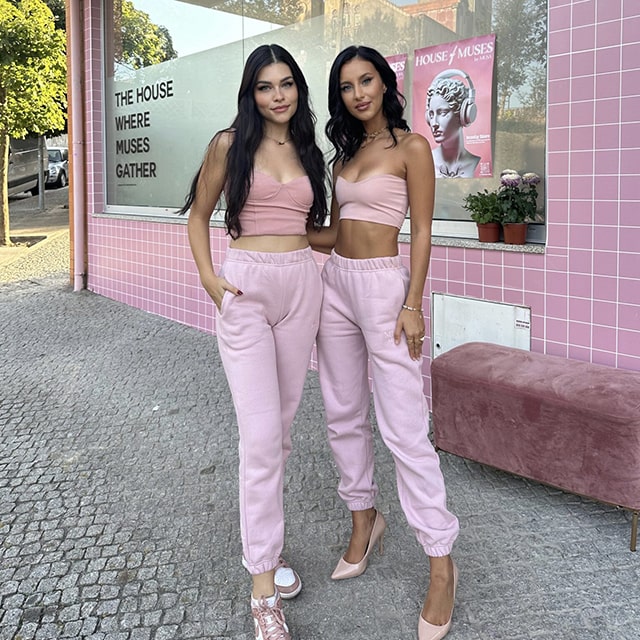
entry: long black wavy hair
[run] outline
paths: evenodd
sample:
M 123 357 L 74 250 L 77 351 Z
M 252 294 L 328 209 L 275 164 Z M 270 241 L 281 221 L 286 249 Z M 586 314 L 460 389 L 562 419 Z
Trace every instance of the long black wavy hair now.
M 330 117 L 325 128 L 326 135 L 334 146 L 335 154 L 331 159 L 332 163 L 338 160 L 345 162 L 352 158 L 364 142 L 366 133 L 362 122 L 349 113 L 343 102 L 340 87 L 340 73 L 344 64 L 355 58 L 370 62 L 380 75 L 386 90 L 383 96 L 383 113 L 387 120 L 394 147 L 398 143 L 393 128 L 409 131 L 409 127 L 403 116 L 406 100 L 398 90 L 396 76 L 386 60 L 377 50 L 363 45 L 358 46 L 352 45 L 340 52 L 334 61 L 330 71 L 328 93 L 328 102 Z
M 265 66 L 280 62 L 289 66 L 298 91 L 297 109 L 290 122 L 290 136 L 304 169 L 310 180 L 314 196 L 309 215 L 310 221 L 317 230 L 323 225 L 327 214 L 327 171 L 322 152 L 316 144 L 315 133 L 316 118 L 311 108 L 308 85 L 300 68 L 289 52 L 277 44 L 259 46 L 249 56 L 245 65 L 237 98 L 238 112 L 230 127 L 224 130 L 234 133 L 233 140 L 227 154 L 225 189 L 226 210 L 225 223 L 228 233 L 234 238 L 239 238 L 242 232 L 239 216 L 246 202 L 252 181 L 255 154 L 264 136 L 264 121 L 255 103 L 254 92 L 258 75 Z M 202 170 L 202 164 L 193 180 L 180 213 L 185 213 L 194 201 L 199 177 Z

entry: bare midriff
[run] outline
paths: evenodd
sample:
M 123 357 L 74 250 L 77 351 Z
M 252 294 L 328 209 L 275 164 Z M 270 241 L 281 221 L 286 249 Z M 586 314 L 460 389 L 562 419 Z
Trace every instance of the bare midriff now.
M 395 227 L 388 225 L 355 220 L 343 219 L 340 223 L 337 241 L 334 248 L 336 253 L 341 256 L 352 259 L 364 259 L 395 256 L 398 254 L 398 238 L 399 230 Z
M 250 251 L 272 253 L 288 252 L 303 249 L 309 246 L 308 240 L 306 235 L 262 235 L 260 236 L 242 236 L 239 238 L 231 241 L 229 246 L 232 248 Z

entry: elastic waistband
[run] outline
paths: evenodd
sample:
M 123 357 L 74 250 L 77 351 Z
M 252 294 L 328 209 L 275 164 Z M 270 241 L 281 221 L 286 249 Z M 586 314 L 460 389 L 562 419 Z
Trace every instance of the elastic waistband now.
M 397 269 L 403 267 L 400 255 L 362 259 L 353 259 L 342 256 L 332 250 L 330 258 L 331 263 L 337 268 L 350 271 L 370 271 L 392 269 Z
M 273 265 L 286 265 L 299 263 L 313 261 L 313 256 L 311 248 L 307 247 L 298 250 L 283 252 L 261 252 L 228 247 L 225 256 L 225 261 L 229 261 L 258 264 Z

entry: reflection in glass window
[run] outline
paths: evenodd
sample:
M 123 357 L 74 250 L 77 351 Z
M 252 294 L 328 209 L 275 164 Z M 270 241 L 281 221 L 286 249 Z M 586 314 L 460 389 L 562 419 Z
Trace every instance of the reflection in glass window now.
M 500 172 L 507 168 L 544 174 L 546 111 L 546 3 L 535 0 L 425 0 L 414 2 L 402 0 L 105 0 L 106 38 L 106 127 L 107 201 L 109 205 L 166 208 L 179 208 L 190 180 L 213 134 L 230 123 L 234 114 L 237 89 L 245 57 L 259 44 L 275 42 L 289 49 L 300 64 L 310 85 L 312 101 L 318 118 L 318 139 L 325 148 L 326 84 L 329 68 L 336 54 L 349 44 L 365 44 L 378 48 L 403 75 L 402 84 L 407 103 L 406 115 L 415 131 L 423 131 L 433 148 L 437 145 L 425 117 L 425 87 L 415 71 L 415 52 L 443 44 L 455 49 L 457 43 L 495 34 L 495 56 L 491 70 L 490 82 L 492 99 L 481 118 L 491 123 L 489 145 L 492 164 L 488 176 L 438 181 L 436 217 L 446 220 L 470 220 L 461 206 L 465 194 L 497 185 Z M 481 157 L 478 129 L 481 116 L 464 127 L 465 144 L 471 155 Z M 415 121 L 414 100 L 419 100 L 420 121 Z M 470 87 L 464 76 L 457 80 Z M 476 111 L 482 101 L 478 93 Z M 420 72 L 428 77 L 429 68 Z

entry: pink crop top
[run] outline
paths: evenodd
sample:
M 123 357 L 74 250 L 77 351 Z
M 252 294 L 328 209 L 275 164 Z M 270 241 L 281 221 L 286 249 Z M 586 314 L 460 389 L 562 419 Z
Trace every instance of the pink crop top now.
M 243 236 L 278 235 L 305 235 L 308 215 L 313 202 L 313 192 L 308 176 L 300 176 L 285 183 L 281 183 L 268 174 L 253 170 L 253 179 L 246 202 L 239 216 Z
M 378 223 L 401 228 L 408 208 L 408 198 L 406 181 L 402 178 L 391 174 L 377 174 L 356 182 L 350 182 L 339 176 L 336 181 L 335 188 L 336 197 L 340 206 L 340 219 L 350 219 Z

